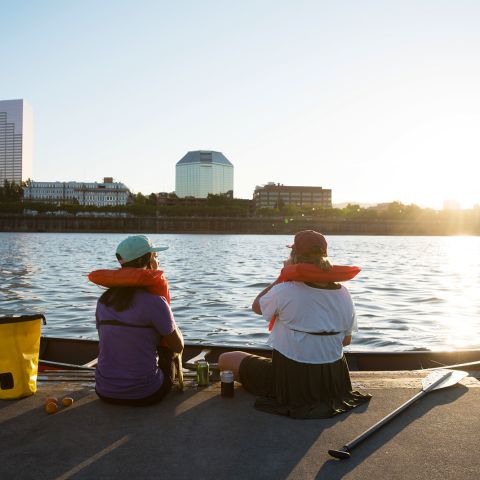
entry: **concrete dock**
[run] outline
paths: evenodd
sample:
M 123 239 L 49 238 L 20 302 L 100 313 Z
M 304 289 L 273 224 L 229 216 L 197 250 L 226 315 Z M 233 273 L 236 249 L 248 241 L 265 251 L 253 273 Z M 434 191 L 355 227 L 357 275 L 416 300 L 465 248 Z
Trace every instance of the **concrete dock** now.
M 67 479 L 249 479 L 327 479 L 383 480 L 408 479 L 477 480 L 480 476 L 480 389 L 479 372 L 472 373 L 455 386 L 430 393 L 356 448 L 348 460 L 334 460 L 327 454 L 328 449 L 341 447 L 420 391 L 423 372 L 352 372 L 352 379 L 355 388 L 374 394 L 370 403 L 334 418 L 323 420 L 294 420 L 257 411 L 253 408 L 254 397 L 237 385 L 234 399 L 221 398 L 217 382 L 201 390 L 189 384 L 183 393 L 173 392 L 159 405 L 139 408 L 103 404 L 96 396 L 91 372 L 77 374 L 40 376 L 37 395 L 20 400 L 0 402 L 0 479 L 62 480 Z M 52 395 L 60 398 L 71 395 L 76 401 L 51 416 L 44 411 L 44 398 Z

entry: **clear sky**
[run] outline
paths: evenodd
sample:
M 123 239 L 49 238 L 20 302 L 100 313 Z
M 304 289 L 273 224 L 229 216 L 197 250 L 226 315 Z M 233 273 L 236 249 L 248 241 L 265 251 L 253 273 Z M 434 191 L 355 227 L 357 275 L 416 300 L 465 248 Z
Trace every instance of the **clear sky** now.
M 57 0 L 0 0 L 0 99 L 24 98 L 32 104 L 34 115 L 34 147 L 33 176 L 35 180 L 98 180 L 111 175 L 138 193 L 175 190 L 175 163 L 189 150 L 209 149 L 223 152 L 235 167 L 235 197 L 250 198 L 256 185 L 272 181 L 292 185 L 315 185 L 333 189 L 333 204 L 350 201 L 369 203 L 395 201 L 440 209 L 446 199 L 456 199 L 465 209 L 480 201 L 478 170 L 480 151 L 480 1 L 476 0 L 249 0 L 235 1 L 89 0 L 73 1 Z

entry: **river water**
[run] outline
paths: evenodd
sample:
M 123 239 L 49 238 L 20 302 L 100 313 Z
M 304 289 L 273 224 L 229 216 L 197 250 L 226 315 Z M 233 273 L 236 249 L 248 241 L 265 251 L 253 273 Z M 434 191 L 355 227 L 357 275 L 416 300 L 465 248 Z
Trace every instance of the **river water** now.
M 329 254 L 335 264 L 359 265 L 363 270 L 355 279 L 346 283 L 353 297 L 357 310 L 359 330 L 352 342 L 351 350 L 377 349 L 388 350 L 480 348 L 480 237 L 394 237 L 372 236 L 329 236 Z M 170 249 L 157 255 L 170 283 L 174 315 L 187 341 L 235 345 L 265 345 L 268 337 L 266 323 L 249 309 L 256 294 L 276 277 L 290 250 L 285 246 L 292 241 L 292 236 L 250 235 L 205 235 L 167 234 L 150 236 L 156 244 L 168 245 Z M 95 303 L 103 289 L 87 281 L 88 271 L 101 268 L 118 268 L 113 252 L 126 234 L 84 234 L 0 233 L 0 316 L 15 315 L 40 312 L 45 314 L 48 322 L 43 331 L 45 335 L 75 338 L 97 338 L 94 319 Z

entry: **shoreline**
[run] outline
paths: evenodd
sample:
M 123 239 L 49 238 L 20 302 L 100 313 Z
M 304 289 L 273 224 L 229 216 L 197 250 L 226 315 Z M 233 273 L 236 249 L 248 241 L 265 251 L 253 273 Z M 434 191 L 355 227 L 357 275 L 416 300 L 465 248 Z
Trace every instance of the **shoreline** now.
M 480 236 L 480 222 L 465 224 L 460 221 L 417 221 L 395 220 L 366 220 L 358 219 L 352 220 L 325 218 L 301 219 L 238 217 L 87 217 L 37 215 L 35 216 L 0 214 L 0 232 L 106 233 L 145 233 L 149 234 L 168 233 L 229 234 L 292 234 L 300 230 L 313 229 L 328 235 L 435 236 L 448 236 L 463 235 Z

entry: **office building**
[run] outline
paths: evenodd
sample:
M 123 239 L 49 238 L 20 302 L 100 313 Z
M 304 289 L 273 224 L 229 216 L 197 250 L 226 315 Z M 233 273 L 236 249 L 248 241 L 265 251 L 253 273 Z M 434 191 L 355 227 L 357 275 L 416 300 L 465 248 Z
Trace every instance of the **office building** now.
M 33 151 L 32 112 L 30 104 L 22 99 L 0 101 L 0 185 L 4 184 L 5 180 L 19 184 L 32 176 L 32 155 Z
M 209 151 L 190 151 L 176 164 L 176 177 L 175 192 L 178 197 L 184 197 L 205 198 L 210 194 L 224 194 L 233 197 L 233 179 L 234 169 L 233 165 L 221 152 Z
M 128 188 L 125 184 L 118 182 L 114 182 L 112 177 L 105 177 L 103 183 L 65 182 L 46 182 L 28 181 L 26 186 L 23 190 L 24 196 L 24 201 L 34 201 L 59 204 L 66 203 L 85 205 L 92 205 L 100 207 L 109 206 L 126 205 L 130 196 L 130 192 Z
M 271 182 L 265 185 L 256 187 L 254 193 L 253 198 L 255 205 L 255 210 L 263 208 L 281 208 L 284 206 L 294 206 L 302 208 L 332 208 L 332 193 L 331 189 L 323 189 L 322 187 L 308 186 L 288 186 Z

